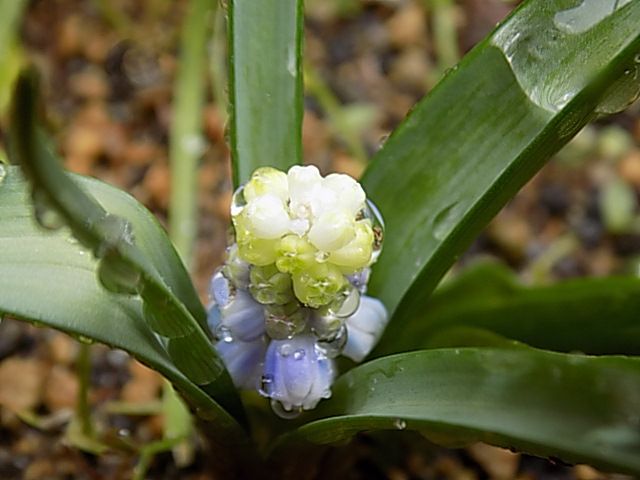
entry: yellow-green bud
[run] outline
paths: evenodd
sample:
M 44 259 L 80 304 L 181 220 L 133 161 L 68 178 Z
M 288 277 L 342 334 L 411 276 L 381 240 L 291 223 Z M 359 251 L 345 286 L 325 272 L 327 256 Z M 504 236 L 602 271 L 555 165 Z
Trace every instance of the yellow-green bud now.
M 255 266 L 251 268 L 249 289 L 252 295 L 259 303 L 268 305 L 272 304 L 281 305 L 291 302 L 295 299 L 293 294 L 291 278 L 289 274 L 283 273 L 278 270 L 274 264 L 264 266 Z
M 277 248 L 277 253 L 276 266 L 279 271 L 286 273 L 298 272 L 312 266 L 315 262 L 315 257 L 318 252 L 316 248 L 309 242 L 303 238 L 294 234 L 290 234 L 282 238 Z
M 288 185 L 287 174 L 272 167 L 261 167 L 254 171 L 249 181 L 244 187 L 243 193 L 246 201 L 248 202 L 260 196 L 267 194 L 275 195 L 280 198 L 285 203 L 288 198 Z
M 355 230 L 355 238 L 349 243 L 343 247 L 331 253 L 328 258 L 328 262 L 337 265 L 343 273 L 350 274 L 363 268 L 369 264 L 372 255 L 374 239 L 374 234 L 369 220 L 361 220 L 356 223 Z
M 346 279 L 337 267 L 328 263 L 315 263 L 301 271 L 297 271 L 292 274 L 294 292 L 297 298 L 304 304 L 313 308 L 318 308 L 327 304 L 334 300 L 337 294 L 348 284 Z
M 253 265 L 264 266 L 274 263 L 277 257 L 276 249 L 279 243 L 279 239 L 265 239 L 257 238 L 242 226 L 242 216 L 240 215 L 233 219 L 238 247 L 238 254 L 241 259 Z

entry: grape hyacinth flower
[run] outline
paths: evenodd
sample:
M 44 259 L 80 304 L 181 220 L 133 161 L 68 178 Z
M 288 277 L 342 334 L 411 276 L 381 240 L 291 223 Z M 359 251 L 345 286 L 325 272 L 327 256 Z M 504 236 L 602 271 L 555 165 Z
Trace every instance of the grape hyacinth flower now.
M 231 209 L 233 232 L 225 263 L 212 277 L 210 288 L 209 324 L 215 336 L 217 349 L 238 388 L 255 389 L 271 400 L 274 411 L 282 417 L 293 417 L 303 410 L 313 409 L 321 399 L 330 397 L 332 383 L 336 375 L 335 358 L 342 354 L 357 362 L 362 361 L 375 345 L 386 325 L 388 317 L 385 307 L 379 300 L 365 295 L 371 266 L 380 254 L 383 234 L 383 222 L 375 206 L 368 200 L 358 182 L 345 174 L 331 174 L 323 178 L 315 166 L 294 166 L 286 173 L 270 167 L 258 168 L 247 183 L 234 192 Z

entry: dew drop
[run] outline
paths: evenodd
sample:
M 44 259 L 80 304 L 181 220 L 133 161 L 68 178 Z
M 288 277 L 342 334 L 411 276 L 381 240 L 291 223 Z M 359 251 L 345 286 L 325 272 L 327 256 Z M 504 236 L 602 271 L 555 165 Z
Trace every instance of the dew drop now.
M 395 419 L 393 424 L 395 428 L 399 430 L 403 430 L 406 429 L 407 425 L 406 421 L 400 418 L 396 418 L 398 419 Z
M 215 328 L 214 332 L 214 336 L 216 340 L 226 343 L 232 343 L 234 340 L 231 330 L 227 326 L 220 324 Z
M 634 59 L 634 64 L 627 69 L 621 77 L 614 81 L 604 94 L 603 98 L 595 109 L 595 113 L 606 115 L 617 113 L 624 110 L 637 100 L 640 96 L 640 66 L 639 59 L 640 55 L 636 55 Z
M 278 353 L 283 357 L 289 357 L 294 351 L 294 349 L 292 345 L 288 343 L 283 343 L 285 344 L 280 345 L 278 349 Z
M 445 207 L 435 215 L 432 226 L 433 230 L 433 235 L 438 241 L 443 241 L 451 231 L 457 222 L 457 208 L 458 202 L 453 202 Z
M 289 46 L 287 54 L 287 70 L 289 74 L 293 77 L 295 77 L 297 73 L 297 64 L 298 66 L 297 58 L 297 54 L 296 50 L 293 46 Z
M 306 354 L 305 350 L 303 349 L 298 349 L 294 351 L 293 355 L 293 359 L 297 361 L 303 360 L 305 358 Z
M 231 207 L 230 212 L 232 217 L 239 215 L 247 204 L 244 194 L 244 184 L 235 191 L 232 197 L 231 203 Z
M 314 346 L 314 349 L 319 358 L 335 358 L 341 354 L 348 340 L 348 333 L 345 325 L 342 325 L 340 329 L 331 337 L 326 339 L 321 339 L 316 342 Z
M 216 419 L 217 418 L 217 414 L 215 410 L 208 408 L 199 407 L 197 408 L 196 409 L 196 415 L 200 418 L 207 421 L 211 421 Z
M 121 294 L 137 294 L 141 285 L 142 276 L 139 270 L 123 258 L 115 251 L 109 251 L 104 257 L 100 259 L 97 270 L 97 276 L 102 286 L 111 292 Z
M 317 262 L 320 263 L 324 263 L 327 261 L 329 257 L 329 252 L 317 251 L 314 257 Z
M 344 320 L 337 317 L 326 312 L 314 311 L 314 312 L 310 319 L 310 325 L 312 333 L 318 338 L 322 340 L 325 340 L 333 338 L 344 324 Z
M 282 405 L 282 403 L 272 398 L 271 403 L 271 407 L 274 413 L 279 417 L 285 419 L 294 419 L 300 416 L 302 412 L 302 407 L 294 407 L 288 410 Z
M 278 340 L 290 339 L 296 334 L 302 332 L 306 326 L 307 316 L 307 312 L 298 305 L 292 304 L 286 305 L 269 305 L 265 307 L 265 328 L 266 332 L 271 339 Z
M 374 238 L 374 242 L 371 263 L 375 262 L 381 253 L 383 242 L 385 225 L 381 214 L 373 202 L 367 199 L 364 211 L 364 217 L 371 221 Z
M 347 277 L 351 285 L 357 289 L 362 294 L 366 293 L 369 280 L 371 272 L 371 268 L 365 268 Z
M 270 397 L 272 392 L 273 384 L 273 376 L 269 374 L 266 374 L 261 376 L 259 389 L 258 390 L 261 396 Z
M 7 176 L 7 169 L 1 162 L 0 164 L 0 185 L 4 181 Z
M 96 228 L 100 233 L 102 240 L 100 244 L 95 249 L 94 253 L 97 258 L 101 258 L 111 251 L 115 249 L 122 244 L 132 245 L 134 241 L 133 229 L 131 223 L 127 220 L 119 216 L 111 214 L 107 214 L 96 223 Z
M 586 32 L 595 26 L 618 9 L 632 0 L 583 0 L 578 6 L 556 13 L 553 20 L 556 27 L 560 30 L 570 34 L 580 34 Z
M 62 227 L 65 223 L 64 218 L 54 208 L 49 199 L 47 194 L 35 189 L 32 193 L 32 199 L 34 207 L 34 215 L 38 224 L 44 228 L 51 230 L 56 230 Z
M 95 344 L 94 340 L 88 337 L 81 335 L 77 335 L 75 338 L 81 343 L 87 345 L 92 345 L 94 342 Z
M 339 318 L 347 318 L 354 314 L 358 308 L 360 303 L 360 291 L 351 285 L 347 290 L 328 306 L 328 312 L 329 314 Z

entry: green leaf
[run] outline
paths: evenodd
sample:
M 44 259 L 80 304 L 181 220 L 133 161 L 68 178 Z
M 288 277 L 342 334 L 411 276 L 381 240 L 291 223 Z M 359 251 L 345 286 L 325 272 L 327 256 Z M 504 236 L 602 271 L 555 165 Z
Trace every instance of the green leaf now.
M 608 89 L 616 82 L 638 82 L 640 66 L 633 61 L 640 49 L 640 2 L 586 1 L 578 8 L 576 0 L 529 0 L 519 8 L 486 39 L 470 52 L 408 116 L 375 157 L 363 180 L 366 191 L 380 209 L 387 222 L 384 250 L 372 276 L 371 294 L 380 297 L 395 318 L 385 333 L 393 338 L 413 313 L 421 310 L 429 294 L 452 263 L 493 216 L 544 163 L 591 119 L 597 111 L 610 111 L 613 99 L 620 110 L 626 105 Z
M 27 4 L 27 0 L 13 0 L 2 2 L 0 9 L 0 114 L 4 114 L 5 108 L 9 100 L 12 84 L 19 71 L 20 65 L 22 61 L 20 50 L 17 45 L 17 35 L 19 28 L 19 23 L 21 19 L 25 8 Z
M 17 167 L 5 167 L 7 173 L 0 185 L 0 302 L 0 313 L 6 314 L 61 330 L 83 340 L 93 340 L 128 352 L 172 381 L 181 392 L 197 407 L 215 412 L 224 427 L 234 429 L 240 428 L 222 408 L 173 364 L 162 343 L 143 320 L 142 303 L 139 297 L 111 294 L 102 287 L 96 274 L 98 262 L 88 250 L 78 243 L 69 230 L 46 231 L 35 222 L 29 198 L 28 185 Z M 73 176 L 80 187 L 91 192 L 103 207 L 114 214 L 125 216 L 131 220 L 136 237 L 136 243 L 154 262 L 169 285 L 189 297 L 191 288 L 185 273 L 169 260 L 178 257 L 154 217 L 129 195 L 96 180 Z
M 593 354 L 640 354 L 640 325 L 637 320 L 640 309 L 640 279 L 629 277 L 575 279 L 548 286 L 526 287 L 518 283 L 515 276 L 507 268 L 494 264 L 481 264 L 471 268 L 438 290 L 431 296 L 424 309 L 405 321 L 393 336 L 385 336 L 374 352 L 375 356 L 423 348 L 431 344 L 433 336 L 453 327 L 466 327 L 484 329 L 541 348 L 567 352 L 578 351 Z
M 137 297 L 111 294 L 102 287 L 96 275 L 97 261 L 88 250 L 81 246 L 68 229 L 47 232 L 35 222 L 29 199 L 28 184 L 17 167 L 7 167 L 7 173 L 0 185 L 0 313 L 64 331 L 84 341 L 92 340 L 125 350 L 142 362 L 165 376 L 188 398 L 193 407 L 214 415 L 221 429 L 237 440 L 242 437 L 240 426 L 216 402 L 174 365 L 160 339 L 143 320 L 141 300 Z M 136 243 L 151 258 L 169 284 L 183 292 L 190 290 L 183 284 L 185 274 L 167 261 L 178 256 L 161 232 L 161 228 L 154 218 L 129 195 L 98 181 L 73 175 L 73 180 L 83 189 L 91 192 L 103 207 L 114 214 L 123 215 L 131 220 L 136 236 Z
M 254 170 L 261 166 L 271 166 L 284 170 L 290 166 L 301 162 L 301 130 L 303 109 L 301 53 L 303 9 L 301 0 L 265 0 L 257 1 L 229 0 L 228 5 L 229 44 L 230 48 L 229 92 L 231 107 L 230 139 L 234 171 L 234 183 L 238 185 L 247 181 Z
M 414 352 L 378 359 L 349 371 L 334 384 L 332 399 L 322 403 L 314 414 L 321 418 L 302 426 L 292 435 L 282 440 L 282 446 L 306 440 L 321 444 L 344 440 L 363 430 L 394 429 L 418 430 L 434 441 L 452 447 L 480 441 L 537 455 L 559 457 L 568 462 L 588 463 L 600 469 L 639 474 L 640 467 L 640 359 L 620 357 L 593 357 L 552 353 L 530 349 L 496 349 L 463 348 Z
M 140 296 L 144 303 L 143 318 L 154 332 L 165 337 L 163 342 L 169 355 L 188 378 L 200 386 L 239 419 L 244 419 L 244 414 L 237 394 L 222 361 L 217 354 L 210 340 L 206 326 L 199 324 L 182 302 L 176 297 L 148 257 L 136 246 L 135 233 L 130 220 L 107 211 L 91 196 L 66 175 L 46 146 L 43 135 L 36 131 L 35 113 L 37 98 L 37 83 L 34 74 L 26 72 L 19 77 L 15 89 L 10 136 L 13 155 L 20 162 L 31 183 L 36 218 L 42 226 L 52 229 L 67 224 L 75 237 L 99 259 L 97 272 L 102 285 L 113 293 Z M 184 361 L 185 356 L 171 341 L 180 338 L 180 344 L 190 343 L 192 349 L 204 353 L 199 364 Z M 39 316 L 46 320 L 46 312 L 42 311 Z

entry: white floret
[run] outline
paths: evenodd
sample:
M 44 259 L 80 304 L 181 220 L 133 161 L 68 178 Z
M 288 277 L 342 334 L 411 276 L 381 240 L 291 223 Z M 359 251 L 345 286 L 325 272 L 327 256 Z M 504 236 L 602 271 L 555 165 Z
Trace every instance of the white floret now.
M 247 225 L 247 229 L 258 238 L 265 239 L 276 239 L 288 232 L 290 224 L 290 219 L 286 209 L 281 199 L 274 195 L 266 194 L 255 198 L 245 206 Z

